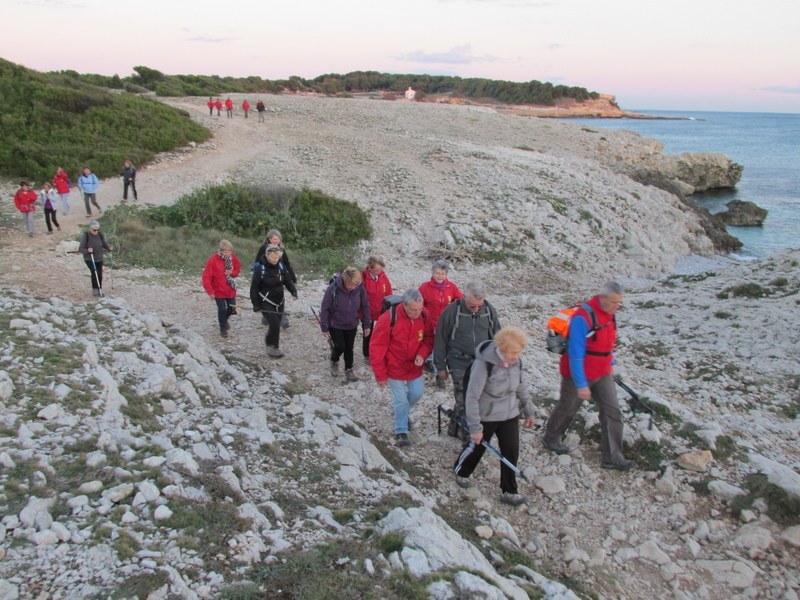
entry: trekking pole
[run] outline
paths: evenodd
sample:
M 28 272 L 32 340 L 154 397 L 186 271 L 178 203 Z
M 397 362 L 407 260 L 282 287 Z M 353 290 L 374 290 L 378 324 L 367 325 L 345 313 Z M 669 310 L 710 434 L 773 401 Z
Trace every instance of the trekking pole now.
M 479 444 L 496 455 L 501 461 L 504 464 L 521 477 L 524 481 L 529 482 L 529 480 L 525 474 L 515 465 L 505 457 L 503 456 L 501 452 L 484 439 Z M 461 418 L 456 416 L 452 409 L 444 409 L 440 404 L 437 409 L 439 413 L 440 424 L 441 422 L 441 414 L 443 413 L 450 418 L 455 420 L 464 431 L 469 431 L 469 428 L 466 422 Z M 474 441 L 470 440 L 469 444 L 473 447 L 477 445 Z M 441 423 L 439 429 L 439 433 L 441 433 Z
M 312 314 L 313 314 L 316 321 L 321 328 L 321 321 L 318 315 L 313 307 L 310 307 Z M 326 334 L 326 339 L 329 346 L 332 350 L 334 347 L 334 345 L 329 333 Z
M 613 379 L 618 386 L 628 393 L 631 397 L 641 408 L 640 410 L 649 413 L 649 419 L 648 430 L 652 430 L 653 422 L 654 409 L 642 400 L 640 396 L 630 388 L 627 384 L 622 381 L 622 377 L 619 375 L 614 375 Z M 636 413 L 636 408 L 631 409 Z
M 113 276 L 112 278 L 113 270 L 113 257 L 111 252 L 109 250 L 108 254 L 108 285 L 109 289 L 113 292 Z
M 99 297 L 104 297 L 104 296 L 97 271 L 97 269 L 93 253 L 90 253 L 91 260 L 92 264 L 92 271 L 96 282 L 98 286 L 99 293 Z

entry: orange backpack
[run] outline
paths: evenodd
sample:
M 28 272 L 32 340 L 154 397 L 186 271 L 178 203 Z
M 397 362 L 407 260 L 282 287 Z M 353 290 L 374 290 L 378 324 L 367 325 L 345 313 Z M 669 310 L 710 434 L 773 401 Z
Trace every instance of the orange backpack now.
M 614 318 L 602 327 L 597 327 L 597 318 L 593 309 L 586 303 L 559 310 L 557 314 L 550 318 L 547 323 L 548 333 L 546 341 L 547 345 L 547 350 L 560 355 L 566 353 L 568 344 L 569 326 L 572 318 L 579 308 L 583 308 L 589 315 L 591 319 L 591 326 L 587 338 L 592 336 L 598 331 L 614 321 Z

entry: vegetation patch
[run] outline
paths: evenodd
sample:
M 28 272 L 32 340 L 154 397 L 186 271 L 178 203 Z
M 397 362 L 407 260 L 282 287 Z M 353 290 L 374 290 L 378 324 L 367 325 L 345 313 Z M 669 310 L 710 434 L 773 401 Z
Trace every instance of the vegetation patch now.
M 717 294 L 717 297 L 721 299 L 734 298 L 740 297 L 756 299 L 765 297 L 770 295 L 770 291 L 758 284 L 753 282 L 739 284 L 726 288 Z
M 631 445 L 624 443 L 625 456 L 636 461 L 639 468 L 648 471 L 659 471 L 663 469 L 663 464 L 667 459 L 664 454 L 661 445 L 655 442 L 642 439 L 639 439 Z
M 112 600 L 120 600 L 134 598 L 138 600 L 144 600 L 153 592 L 169 584 L 169 577 L 164 571 L 158 571 L 153 573 L 142 573 L 131 576 L 121 583 L 111 595 Z
M 743 509 L 749 509 L 757 498 L 762 498 L 767 502 L 770 518 L 782 524 L 795 524 L 800 523 L 800 499 L 790 496 L 781 488 L 769 482 L 767 476 L 762 474 L 751 474 L 745 478 L 745 486 L 748 490 L 748 494 L 736 497 L 732 502 L 731 506 L 735 514 L 739 514 Z

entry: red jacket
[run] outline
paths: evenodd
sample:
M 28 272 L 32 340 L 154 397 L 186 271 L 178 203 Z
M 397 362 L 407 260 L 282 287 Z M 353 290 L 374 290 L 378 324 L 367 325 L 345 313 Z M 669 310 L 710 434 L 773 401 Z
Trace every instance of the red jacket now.
M 424 305 L 433 323 L 434 329 L 438 321 L 439 317 L 446 306 L 453 301 L 463 297 L 463 294 L 455 284 L 448 280 L 445 280 L 443 289 L 437 289 L 435 281 L 431 278 L 430 280 L 424 283 L 419 287 L 419 291 L 422 295 L 424 300 Z
M 245 101 L 242 104 L 242 108 L 244 111 L 248 111 L 250 109 L 250 105 L 249 102 Z
M 381 313 L 382 303 L 384 297 L 393 293 L 393 288 L 384 270 L 381 272 L 375 280 L 369 270 L 365 269 L 362 274 L 362 279 L 363 285 L 368 297 L 371 319 L 373 322 L 377 321 Z
M 70 183 L 69 178 L 66 172 L 60 169 L 56 173 L 52 179 L 52 182 L 58 194 L 66 194 L 70 193 Z
M 211 99 L 209 99 L 206 104 L 208 108 L 212 108 L 215 106 L 215 102 Z
M 413 321 L 406 315 L 403 304 L 396 306 L 396 323 L 391 327 L 391 311 L 384 312 L 378 320 L 371 335 L 370 348 L 370 361 L 376 380 L 380 382 L 392 379 L 407 381 L 416 379 L 422 375 L 422 366 L 415 366 L 414 361 L 417 356 L 426 357 L 430 355 L 433 345 L 435 329 L 431 320 L 423 308 L 423 314 Z
M 203 286 L 207 294 L 213 294 L 215 298 L 228 299 L 236 297 L 236 291 L 227 281 L 225 274 L 225 260 L 218 254 L 214 254 L 208 260 L 205 266 L 202 276 Z M 240 262 L 234 253 L 231 258 L 233 270 L 231 276 L 235 278 L 239 275 L 240 269 Z
M 234 105 L 232 100 L 229 97 L 227 100 L 226 98 L 225 105 L 226 109 L 233 109 Z
M 221 109 L 223 105 L 221 100 L 219 99 L 217 99 L 214 103 L 215 108 L 220 109 Z
M 36 191 L 30 189 L 26 191 L 19 189 L 14 196 L 14 202 L 18 210 L 23 213 L 35 211 L 35 203 L 38 199 L 38 195 Z
M 592 381 L 608 375 L 612 372 L 613 357 L 617 336 L 616 324 L 612 315 L 605 312 L 600 306 L 599 296 L 595 296 L 586 303 L 594 310 L 598 329 L 594 334 L 586 339 L 586 355 L 583 362 L 586 380 Z M 566 353 L 561 356 L 560 363 L 560 372 L 563 377 L 571 378 L 571 372 L 569 364 L 569 357 Z M 571 319 L 584 318 L 590 330 L 592 326 L 592 318 L 582 306 L 577 310 Z

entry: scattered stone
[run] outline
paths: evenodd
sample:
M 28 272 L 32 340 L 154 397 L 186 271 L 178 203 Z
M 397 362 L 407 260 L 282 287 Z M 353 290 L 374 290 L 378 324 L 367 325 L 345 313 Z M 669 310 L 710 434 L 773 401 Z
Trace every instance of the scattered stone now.
M 34 532 L 31 537 L 31 541 L 37 546 L 41 546 L 57 544 L 59 541 L 59 537 L 51 530 L 47 529 L 47 530 Z
M 124 483 L 111 488 L 103 492 L 102 496 L 111 502 L 116 504 L 127 498 L 134 492 L 135 488 L 132 483 Z
M 454 577 L 454 584 L 459 594 L 459 598 L 480 598 L 483 600 L 506 600 L 506 595 L 498 588 L 490 584 L 480 577 L 464 571 L 458 571 Z
M 742 526 L 731 538 L 731 544 L 736 548 L 746 551 L 751 558 L 755 558 L 760 556 L 774 543 L 770 530 L 753 523 Z
M 60 404 L 56 403 L 52 403 L 41 409 L 37 414 L 37 418 L 48 421 L 56 419 L 63 417 L 65 413 L 63 408 Z
M 796 525 L 787 528 L 781 533 L 781 537 L 791 545 L 796 547 L 800 547 L 800 525 Z
M 475 532 L 479 538 L 484 539 L 490 539 L 494 533 L 490 527 L 483 525 L 479 525 L 475 527 Z
M 734 560 L 699 560 L 694 564 L 698 567 L 710 573 L 716 582 L 738 589 L 742 589 L 750 587 L 753 583 L 756 573 L 752 568 L 743 562 Z
M 746 493 L 743 489 L 720 480 L 714 480 L 708 483 L 708 487 L 709 491 L 713 496 L 718 498 L 723 501 L 728 502 L 739 496 L 745 495 Z
M 656 542 L 652 540 L 648 540 L 637 547 L 636 550 L 640 558 L 653 562 L 659 565 L 666 565 L 671 563 L 672 559 L 662 550 L 661 550 Z
M 789 495 L 796 499 L 800 499 L 800 474 L 788 467 L 784 465 L 760 455 L 751 452 L 750 457 L 750 462 L 757 467 L 760 472 L 767 476 L 769 482 L 780 488 Z
M 553 496 L 563 492 L 566 490 L 566 485 L 564 481 L 561 477 L 554 475 L 543 476 L 536 479 L 535 484 L 542 492 L 549 496 Z
M 160 505 L 154 510 L 153 516 L 156 521 L 161 521 L 169 519 L 173 513 L 166 505 Z
M 700 450 L 696 451 L 693 451 L 680 455 L 677 460 L 677 464 L 681 467 L 688 470 L 700 472 L 704 472 L 713 458 L 712 453 L 707 450 Z
M 95 493 L 103 489 L 103 483 L 97 479 L 92 481 L 83 483 L 77 490 L 82 494 L 90 494 Z

